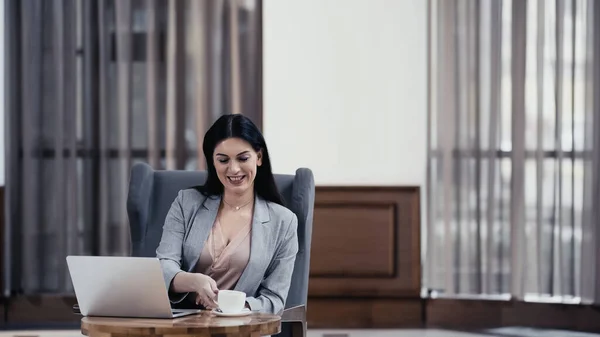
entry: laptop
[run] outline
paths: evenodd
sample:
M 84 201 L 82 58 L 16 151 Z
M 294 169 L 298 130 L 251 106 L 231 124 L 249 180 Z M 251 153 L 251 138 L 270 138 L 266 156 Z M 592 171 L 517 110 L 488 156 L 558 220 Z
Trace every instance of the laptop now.
M 141 318 L 176 318 L 201 312 L 201 309 L 172 309 L 169 300 L 159 260 L 155 258 L 145 257 L 68 256 L 66 260 L 72 281 L 80 312 L 84 316 L 132 317 Z

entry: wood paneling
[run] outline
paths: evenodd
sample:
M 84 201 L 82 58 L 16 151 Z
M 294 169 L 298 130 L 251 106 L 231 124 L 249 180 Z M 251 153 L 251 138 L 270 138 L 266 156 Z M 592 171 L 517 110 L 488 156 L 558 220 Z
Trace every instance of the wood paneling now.
M 428 300 L 426 307 L 427 326 L 455 327 L 469 327 L 476 328 L 500 326 L 502 307 L 506 302 L 502 301 L 490 301 L 486 302 L 467 300 L 442 300 Z
M 393 204 L 377 204 L 373 205 L 365 204 L 349 203 L 347 204 L 325 204 L 316 208 L 314 217 L 322 224 L 343 224 L 344 229 L 341 234 L 339 226 L 326 226 L 316 227 L 313 233 L 314 237 L 312 254 L 319 257 L 313 260 L 310 276 L 314 278 L 359 277 L 390 278 L 394 277 L 396 264 L 395 258 L 394 221 L 395 208 Z
M 0 289 L 4 289 L 4 257 L 5 250 L 4 244 L 5 236 L 4 238 L 5 230 L 5 187 L 0 185 Z M 4 320 L 5 314 L 5 306 L 4 299 L 2 299 L 2 304 L 0 307 L 0 316 L 3 320 L 0 320 L 0 326 L 6 325 Z
M 0 248 L 0 289 L 4 289 L 4 258 L 5 248 L 4 246 L 5 238 L 4 236 L 5 232 L 5 187 L 0 185 Z
M 374 298 L 407 297 L 418 298 L 420 293 L 420 231 L 419 187 L 317 187 L 316 191 L 311 252 L 311 267 L 309 289 L 309 297 L 361 297 Z
M 420 199 L 418 187 L 317 187 L 316 191 L 311 252 L 311 261 L 309 285 L 309 301 L 307 309 L 308 324 L 309 328 L 392 328 L 417 327 L 423 324 L 423 305 L 420 296 L 421 271 L 420 264 Z
M 414 328 L 423 326 L 422 313 L 422 301 L 419 299 L 376 299 L 354 298 L 312 298 L 308 300 L 307 313 L 307 324 L 310 329 L 346 329 L 391 328 Z
M 454 299 L 429 299 L 426 303 L 426 322 L 428 327 L 436 327 L 470 329 L 478 329 L 508 326 L 522 326 L 587 331 L 600 331 L 600 307 L 585 305 L 522 302 L 514 301 L 505 301 Z

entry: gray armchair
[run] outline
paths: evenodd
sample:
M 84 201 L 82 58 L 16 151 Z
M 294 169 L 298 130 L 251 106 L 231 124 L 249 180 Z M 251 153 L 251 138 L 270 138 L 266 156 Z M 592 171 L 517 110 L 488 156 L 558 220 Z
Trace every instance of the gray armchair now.
M 132 166 L 127 205 L 127 209 L 130 225 L 132 249 L 132 255 L 142 257 L 154 257 L 162 235 L 162 229 L 166 215 L 172 202 L 176 197 L 179 190 L 204 183 L 206 176 L 206 171 L 158 171 L 143 163 L 139 163 Z M 286 303 L 286 308 L 282 316 L 282 332 L 276 336 L 306 336 L 306 310 L 308 287 L 310 252 L 315 191 L 313 174 L 308 168 L 299 168 L 294 175 L 275 174 L 276 183 L 286 206 L 298 216 L 298 231 L 299 249 L 296 259 L 291 285 Z

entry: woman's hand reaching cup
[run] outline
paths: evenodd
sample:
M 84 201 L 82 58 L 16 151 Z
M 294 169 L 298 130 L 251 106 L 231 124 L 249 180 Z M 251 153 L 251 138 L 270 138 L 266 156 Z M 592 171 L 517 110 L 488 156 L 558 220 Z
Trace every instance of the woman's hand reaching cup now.
M 206 275 L 198 273 L 196 283 L 196 304 L 201 305 L 207 309 L 210 310 L 218 308 L 216 300 L 218 292 L 218 289 L 215 281 L 210 277 Z

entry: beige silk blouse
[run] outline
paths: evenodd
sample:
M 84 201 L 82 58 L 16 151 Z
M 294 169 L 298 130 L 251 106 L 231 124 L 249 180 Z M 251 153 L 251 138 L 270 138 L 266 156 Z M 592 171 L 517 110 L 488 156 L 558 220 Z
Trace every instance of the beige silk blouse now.
M 238 231 L 238 232 L 227 245 L 219 219 L 217 218 L 214 225 L 204 246 L 196 266 L 196 271 L 209 276 L 215 280 L 219 290 L 229 290 L 233 289 L 242 274 L 248 263 L 250 255 L 251 221 Z

